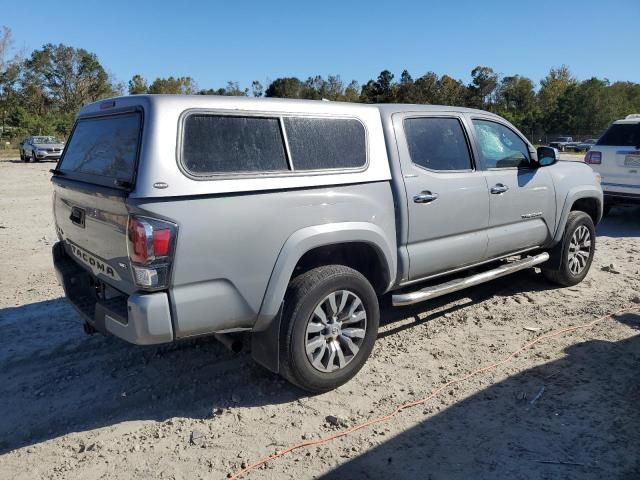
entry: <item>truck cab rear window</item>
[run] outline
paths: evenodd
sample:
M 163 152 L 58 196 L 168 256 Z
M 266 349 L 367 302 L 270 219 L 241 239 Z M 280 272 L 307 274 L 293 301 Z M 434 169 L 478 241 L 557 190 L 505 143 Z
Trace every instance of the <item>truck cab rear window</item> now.
M 411 158 L 413 163 L 430 170 L 439 171 L 445 171 L 468 170 L 472 168 L 471 159 L 464 132 L 458 119 L 452 118 L 424 117 L 422 118 L 409 118 L 404 121 L 404 128 Z
M 204 114 L 190 114 L 184 122 L 182 161 L 187 171 L 195 175 L 205 175 L 227 173 L 287 171 L 288 167 L 283 139 L 278 118 L 227 116 Z
M 78 119 L 58 170 L 65 173 L 81 174 L 84 180 L 91 177 L 105 177 L 102 181 L 98 179 L 98 183 L 104 183 L 113 184 L 113 180 L 131 182 L 134 176 L 141 128 L 141 114 L 137 112 L 82 119 Z

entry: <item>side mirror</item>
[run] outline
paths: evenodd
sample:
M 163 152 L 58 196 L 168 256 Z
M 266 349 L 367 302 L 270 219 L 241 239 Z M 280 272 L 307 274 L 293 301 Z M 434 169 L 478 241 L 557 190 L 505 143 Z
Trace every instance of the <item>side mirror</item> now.
M 537 148 L 537 162 L 539 167 L 542 167 L 552 165 L 559 160 L 559 153 L 556 148 L 543 146 Z

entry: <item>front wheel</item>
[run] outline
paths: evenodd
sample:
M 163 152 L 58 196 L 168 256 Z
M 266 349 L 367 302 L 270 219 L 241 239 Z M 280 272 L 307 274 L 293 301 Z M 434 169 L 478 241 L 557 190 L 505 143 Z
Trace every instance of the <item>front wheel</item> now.
M 556 248 L 560 248 L 561 262 L 559 269 L 541 268 L 545 277 L 555 283 L 565 286 L 572 286 L 581 282 L 586 276 L 592 263 L 595 250 L 595 228 L 591 217 L 586 213 L 579 211 L 571 211 L 568 217 L 562 242 Z
M 379 307 L 377 295 L 368 280 L 357 271 L 343 265 L 333 265 L 315 268 L 301 275 L 292 281 L 286 294 L 280 343 L 281 374 L 292 383 L 307 391 L 317 393 L 331 390 L 345 383 L 357 374 L 368 358 L 375 342 L 379 323 Z

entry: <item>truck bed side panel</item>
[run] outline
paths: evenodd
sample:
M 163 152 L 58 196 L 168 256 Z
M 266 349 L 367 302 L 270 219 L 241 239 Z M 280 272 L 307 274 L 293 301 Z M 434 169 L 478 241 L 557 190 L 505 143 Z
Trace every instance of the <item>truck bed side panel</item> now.
M 134 209 L 147 214 L 161 214 L 178 222 L 179 232 L 170 295 L 176 338 L 236 328 L 248 328 L 254 325 L 278 255 L 288 238 L 305 227 L 343 222 L 370 222 L 386 233 L 395 250 L 395 215 L 390 182 L 375 182 L 352 185 L 226 196 L 213 195 L 187 199 L 138 201 Z

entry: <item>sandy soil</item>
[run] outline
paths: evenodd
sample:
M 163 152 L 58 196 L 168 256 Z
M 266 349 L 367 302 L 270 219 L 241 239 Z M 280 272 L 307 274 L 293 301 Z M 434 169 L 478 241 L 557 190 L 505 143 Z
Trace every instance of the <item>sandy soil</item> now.
M 253 363 L 248 353 L 232 354 L 214 340 L 202 339 L 158 347 L 135 347 L 114 338 L 85 335 L 73 309 L 65 303 L 51 268 L 50 248 L 55 239 L 51 215 L 48 164 L 26 164 L 0 160 L 0 462 L 0 478 L 35 479 L 161 478 L 166 479 L 223 478 L 243 465 L 303 439 L 323 436 L 391 410 L 396 403 L 424 396 L 448 380 L 495 361 L 545 332 L 582 323 L 640 299 L 640 209 L 618 209 L 600 226 L 596 258 L 589 277 L 576 288 L 557 289 L 532 270 L 471 290 L 454 294 L 413 309 L 385 310 L 379 338 L 372 357 L 355 380 L 335 391 L 311 398 Z M 553 479 L 640 479 L 640 336 L 640 314 L 627 314 L 603 321 L 594 328 L 555 338 L 521 354 L 513 362 L 444 392 L 424 406 L 403 412 L 392 420 L 321 446 L 299 450 L 247 475 L 256 479 L 306 478 Z

